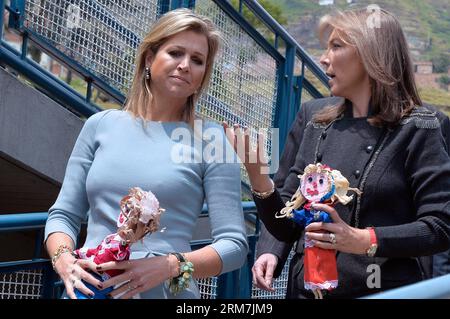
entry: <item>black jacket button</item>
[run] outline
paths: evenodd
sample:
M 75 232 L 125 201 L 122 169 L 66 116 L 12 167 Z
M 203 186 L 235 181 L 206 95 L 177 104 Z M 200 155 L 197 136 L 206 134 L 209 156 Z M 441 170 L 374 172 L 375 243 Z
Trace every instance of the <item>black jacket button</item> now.
M 327 132 L 322 132 L 321 136 L 323 140 L 324 139 L 327 137 Z
M 317 162 L 321 162 L 322 158 L 322 154 L 321 153 L 317 153 L 317 158 L 316 156 Z
M 360 176 L 360 172 L 361 174 L 360 170 L 355 170 L 354 173 L 353 173 L 356 178 L 359 178 Z
M 373 151 L 373 147 L 374 146 L 370 145 L 366 147 L 366 151 L 367 153 L 371 153 Z

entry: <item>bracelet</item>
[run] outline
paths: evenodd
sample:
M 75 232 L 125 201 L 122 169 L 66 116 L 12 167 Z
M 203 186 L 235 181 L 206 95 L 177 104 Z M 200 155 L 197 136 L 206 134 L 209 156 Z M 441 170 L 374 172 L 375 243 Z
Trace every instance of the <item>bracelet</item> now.
M 271 190 L 264 192 L 258 192 L 251 188 L 251 191 L 254 196 L 259 199 L 263 199 L 267 198 L 273 194 L 275 190 L 275 186 L 273 181 L 270 179 L 272 186 Z
M 72 253 L 72 248 L 71 248 L 65 244 L 60 244 L 62 245 L 59 245 L 52 257 L 51 260 L 52 266 L 54 270 L 56 270 L 55 266 L 56 262 L 60 257 L 62 254 L 67 253 Z
M 194 267 L 192 262 L 186 260 L 184 256 L 177 252 L 173 252 L 169 254 L 172 254 L 177 258 L 179 266 L 179 275 L 171 279 L 169 283 L 169 288 L 171 293 L 175 295 L 179 293 L 189 287 L 189 283 L 192 277 L 192 273 L 194 272 Z

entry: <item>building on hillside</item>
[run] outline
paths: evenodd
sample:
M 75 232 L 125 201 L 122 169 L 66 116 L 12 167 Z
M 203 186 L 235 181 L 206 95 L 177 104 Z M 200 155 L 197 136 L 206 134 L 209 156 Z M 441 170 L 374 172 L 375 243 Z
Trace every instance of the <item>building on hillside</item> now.
M 332 5 L 334 4 L 334 0 L 319 0 L 319 5 L 323 6 L 328 5 Z
M 414 72 L 420 74 L 432 74 L 433 72 L 433 65 L 431 61 L 417 61 L 419 62 L 414 62 Z

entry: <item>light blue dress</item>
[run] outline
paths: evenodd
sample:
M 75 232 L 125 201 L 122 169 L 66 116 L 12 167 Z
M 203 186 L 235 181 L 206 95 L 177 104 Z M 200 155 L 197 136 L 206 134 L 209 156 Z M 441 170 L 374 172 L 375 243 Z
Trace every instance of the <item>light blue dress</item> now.
M 166 210 L 161 217 L 160 226 L 164 231 L 147 235 L 142 242 L 135 243 L 132 247 L 131 259 L 143 258 L 175 252 L 186 252 L 191 250 L 190 241 L 204 202 L 208 205 L 211 226 L 212 246 L 218 253 L 223 263 L 221 274 L 242 267 L 248 250 L 241 201 L 240 166 L 220 126 L 211 122 L 202 121 L 202 127 L 194 126 L 194 130 L 185 122 L 156 122 L 137 119 L 126 111 L 110 110 L 97 113 L 87 120 L 77 140 L 67 166 L 64 181 L 56 202 L 50 209 L 45 231 L 45 237 L 54 232 L 63 232 L 70 236 L 75 242 L 82 222 L 89 216 L 85 247 L 96 247 L 106 235 L 117 232 L 116 221 L 120 211 L 119 202 L 128 192 L 131 187 L 137 186 L 153 192 L 160 202 L 160 206 Z M 161 285 L 141 294 L 141 298 L 200 298 L 197 284 L 191 284 L 189 289 L 175 296 L 171 294 L 165 284 Z

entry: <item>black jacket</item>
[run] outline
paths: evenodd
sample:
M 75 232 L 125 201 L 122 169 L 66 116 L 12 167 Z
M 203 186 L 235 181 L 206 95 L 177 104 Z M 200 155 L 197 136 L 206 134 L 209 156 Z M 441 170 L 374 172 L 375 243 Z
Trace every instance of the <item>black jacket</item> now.
M 343 220 L 354 227 L 362 228 L 374 226 L 379 246 L 375 257 L 343 253 L 337 253 L 339 287 L 326 296 L 353 298 L 419 281 L 428 276 L 418 256 L 428 256 L 447 249 L 450 241 L 450 160 L 443 131 L 448 131 L 450 124 L 446 116 L 429 108 L 418 107 L 394 129 L 377 128 L 368 124 L 366 118 L 353 118 L 349 107 L 342 118 L 327 126 L 314 123 L 311 119 L 314 113 L 326 106 L 336 104 L 340 98 L 325 98 L 305 103 L 300 110 L 289 134 L 280 162 L 280 168 L 274 180 L 278 191 L 265 200 L 254 198 L 260 217 L 271 233 L 263 232 L 258 243 L 258 256 L 269 251 L 280 257 L 275 276 L 279 275 L 293 244 L 297 242 L 295 255 L 291 262 L 287 298 L 313 297 L 311 293 L 303 288 L 303 230 L 290 220 L 274 218 L 275 212 L 279 211 L 296 190 L 299 184 L 298 176 L 306 165 L 317 161 L 339 170 L 349 181 L 351 187 L 357 187 L 364 193 L 345 206 L 339 204 L 335 207 Z M 381 270 L 381 289 L 367 288 L 368 268 L 369 264 L 378 264 Z M 441 131 L 441 124 L 447 127 Z

